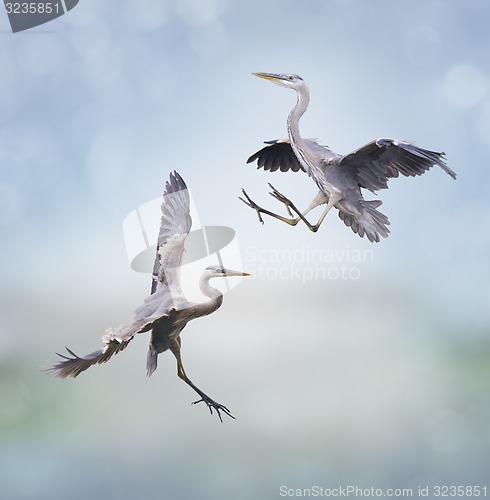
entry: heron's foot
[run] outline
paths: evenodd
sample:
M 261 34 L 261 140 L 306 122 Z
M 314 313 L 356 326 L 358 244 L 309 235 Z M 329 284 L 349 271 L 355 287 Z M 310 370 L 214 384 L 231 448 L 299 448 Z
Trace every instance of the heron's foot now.
M 269 185 L 272 191 L 270 192 L 271 196 L 272 196 L 285 205 L 287 211 L 291 218 L 294 218 L 294 214 L 291 211 L 290 207 L 292 206 L 294 207 L 293 203 L 285 196 L 276 189 L 273 185 L 269 183 Z
M 264 210 L 256 204 L 248 195 L 244 189 L 242 189 L 242 192 L 246 199 L 246 200 L 241 197 L 239 197 L 240 200 L 250 207 L 256 211 L 259 220 L 263 225 L 264 223 L 261 214 Z
M 213 409 L 215 410 L 221 422 L 223 422 L 221 414 L 221 411 L 233 419 L 235 418 L 227 407 L 216 402 L 208 397 L 202 397 L 201 399 L 193 402 L 192 404 L 197 404 L 201 402 L 205 403 L 210 411 L 211 414 L 213 414 Z
M 245 204 L 255 210 L 258 216 L 260 222 L 263 224 L 264 222 L 261 213 L 277 219 L 289 225 L 294 226 L 300 221 L 300 217 L 294 218 L 290 208 L 299 215 L 300 213 L 290 200 L 285 197 L 269 184 L 274 192 L 270 194 L 286 205 L 290 217 L 285 217 L 265 209 L 259 206 L 252 200 L 242 188 L 242 191 L 246 199 L 240 198 Z

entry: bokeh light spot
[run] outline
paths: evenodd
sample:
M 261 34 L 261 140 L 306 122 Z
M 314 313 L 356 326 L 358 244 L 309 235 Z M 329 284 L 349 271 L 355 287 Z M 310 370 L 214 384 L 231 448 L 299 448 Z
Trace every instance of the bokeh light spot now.
M 477 68 L 470 64 L 459 64 L 450 69 L 443 80 L 442 87 L 442 93 L 445 99 L 453 106 L 457 108 L 468 108 L 473 106 L 480 102 L 486 95 L 488 88 L 488 78 Z
M 135 0 L 127 2 L 125 12 L 126 20 L 129 26 L 143 31 L 151 31 L 157 29 L 167 22 L 169 16 L 167 4 L 164 0 Z
M 177 5 L 179 14 L 184 21 L 190 24 L 198 25 L 207 23 L 215 20 L 224 13 L 228 6 L 228 0 L 180 0 Z

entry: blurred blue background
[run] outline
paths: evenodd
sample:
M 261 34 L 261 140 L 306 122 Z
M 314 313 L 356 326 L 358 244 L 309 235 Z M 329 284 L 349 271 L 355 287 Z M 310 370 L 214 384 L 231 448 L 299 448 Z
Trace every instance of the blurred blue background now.
M 51 23 L 12 35 L 6 14 L 0 14 L 0 497 L 7 499 L 234 499 L 280 498 L 280 488 L 357 486 L 367 488 L 414 488 L 436 484 L 484 485 L 489 473 L 490 237 L 489 175 L 490 118 L 489 3 L 482 0 L 367 1 L 361 0 L 81 0 L 75 9 Z M 221 423 L 201 405 L 189 406 L 196 396 L 177 376 L 173 355 L 161 355 L 158 370 L 150 380 L 144 376 L 148 336 L 137 337 L 123 354 L 73 380 L 58 380 L 42 374 L 65 344 L 81 355 L 96 349 L 106 328 L 128 322 L 150 288 L 148 276 L 130 270 L 122 228 L 123 218 L 141 204 L 160 196 L 170 170 L 178 170 L 192 190 L 202 224 L 230 226 L 237 231 L 244 269 L 254 274 L 225 296 L 223 307 L 213 315 L 190 324 L 183 334 L 183 358 L 188 374 L 199 387 L 230 408 L 238 420 Z M 449 166 L 459 174 L 456 182 L 437 168 L 417 179 L 395 179 L 380 196 L 391 223 L 391 237 L 375 245 L 359 238 L 331 212 L 317 234 L 268 219 L 262 227 L 253 212 L 236 199 L 242 187 L 263 206 L 280 208 L 268 194 L 268 181 L 303 208 L 313 199 L 317 189 L 305 174 L 266 174 L 245 161 L 265 140 L 286 137 L 286 116 L 296 100 L 293 93 L 251 76 L 252 71 L 296 72 L 310 85 L 311 107 L 301 122 L 304 137 L 317 137 L 337 152 L 346 153 L 377 137 L 393 137 L 446 153 Z

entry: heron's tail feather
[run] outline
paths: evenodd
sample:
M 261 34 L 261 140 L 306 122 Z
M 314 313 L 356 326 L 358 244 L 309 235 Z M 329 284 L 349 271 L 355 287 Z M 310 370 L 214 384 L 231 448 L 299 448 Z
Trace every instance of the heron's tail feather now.
M 104 348 L 81 357 L 77 355 L 70 349 L 66 348 L 70 356 L 57 353 L 63 360 L 55 364 L 50 368 L 46 370 L 48 372 L 59 378 L 75 377 L 95 364 L 105 363 L 114 355 L 125 349 L 130 341 L 122 342 L 112 340 L 106 344 Z
M 148 351 L 147 360 L 147 377 L 150 377 L 156 369 L 157 368 L 158 352 L 154 349 L 152 345 L 151 344 Z
M 375 209 L 383 203 L 379 200 L 368 201 L 362 200 L 360 201 L 361 209 L 361 215 L 357 217 L 350 213 L 339 209 L 339 216 L 344 222 L 348 226 L 361 237 L 365 236 L 372 242 L 380 242 L 380 236 L 386 238 L 390 232 L 387 226 L 390 224 L 388 218 L 382 213 Z

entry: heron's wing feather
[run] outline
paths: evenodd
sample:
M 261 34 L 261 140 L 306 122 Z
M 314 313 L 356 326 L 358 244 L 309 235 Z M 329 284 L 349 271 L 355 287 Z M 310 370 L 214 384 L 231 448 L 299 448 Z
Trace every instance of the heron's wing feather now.
M 387 188 L 387 180 L 397 177 L 401 174 L 405 176 L 415 176 L 423 174 L 434 165 L 438 165 L 452 177 L 456 179 L 456 174 L 445 164 L 444 153 L 436 152 L 417 147 L 411 143 L 382 138 L 368 143 L 352 153 L 342 157 L 339 164 L 344 169 L 351 169 L 353 178 L 357 181 L 358 185 L 373 192 Z
M 60 378 L 75 377 L 95 364 L 99 364 L 107 362 L 111 357 L 125 349 L 131 339 L 124 342 L 118 342 L 117 340 L 113 340 L 107 343 L 104 348 L 81 357 L 77 355 L 70 349 L 66 348 L 69 356 L 57 353 L 63 360 L 58 362 L 46 371 L 51 373 L 56 377 Z
M 170 293 L 177 296 L 182 294 L 179 272 L 184 251 L 185 240 L 191 228 L 192 222 L 190 214 L 190 199 L 186 184 L 177 172 L 173 172 L 166 184 L 161 207 L 162 215 L 160 228 L 157 243 L 157 251 L 153 271 L 153 280 L 151 293 L 155 293 L 158 288 L 163 288 Z
M 288 139 L 281 140 L 267 141 L 268 146 L 265 147 L 257 152 L 248 159 L 246 163 L 252 163 L 257 161 L 257 168 L 262 168 L 269 171 L 274 172 L 278 170 L 285 172 L 289 170 L 296 172 L 300 170 L 305 171 L 295 155 L 290 143 Z
M 103 337 L 104 347 L 98 350 L 84 356 L 79 356 L 69 349 L 66 348 L 70 356 L 58 354 L 64 360 L 57 363 L 47 370 L 49 372 L 60 378 L 75 377 L 95 364 L 99 364 L 107 362 L 112 356 L 124 350 L 136 334 L 145 332 L 151 330 L 156 322 L 166 318 L 172 309 L 172 299 L 166 291 L 164 287 L 159 287 L 155 293 L 146 298 L 143 304 L 135 312 L 135 317 L 132 323 L 118 328 L 109 328 Z
M 144 304 L 135 311 L 135 317 L 132 323 L 118 328 L 109 328 L 103 337 L 104 347 L 85 356 L 79 356 L 69 349 L 66 348 L 70 356 L 58 354 L 64 360 L 57 363 L 47 370 L 60 378 L 75 377 L 93 365 L 107 362 L 112 356 L 124 350 L 136 334 L 145 332 L 151 329 L 156 321 L 168 315 L 171 309 L 167 293 L 163 298 L 164 293 L 164 289 L 160 288 L 156 292 L 145 299 Z

